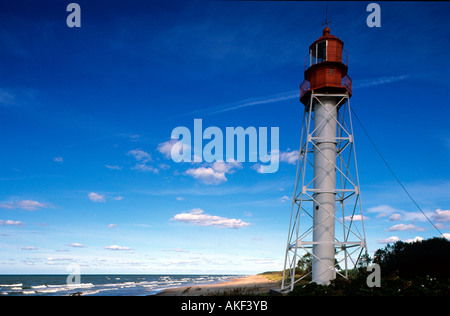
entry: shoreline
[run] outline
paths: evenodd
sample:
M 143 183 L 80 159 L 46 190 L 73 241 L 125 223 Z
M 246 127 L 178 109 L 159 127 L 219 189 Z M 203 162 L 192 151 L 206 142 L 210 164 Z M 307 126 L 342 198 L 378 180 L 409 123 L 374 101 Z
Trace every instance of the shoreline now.
M 266 276 L 258 274 L 259 275 L 253 275 L 232 279 L 228 281 L 218 283 L 199 285 L 185 286 L 162 289 L 162 291 L 160 292 L 149 296 L 207 296 L 230 295 L 240 295 L 244 296 L 249 295 L 269 295 L 270 289 L 278 289 L 280 286 L 280 281 L 274 281 L 267 278 Z

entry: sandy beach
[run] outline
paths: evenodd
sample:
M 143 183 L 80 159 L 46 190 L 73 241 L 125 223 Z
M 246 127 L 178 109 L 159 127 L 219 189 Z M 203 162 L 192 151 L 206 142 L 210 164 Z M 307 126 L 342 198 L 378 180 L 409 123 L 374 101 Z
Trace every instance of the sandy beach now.
M 271 289 L 280 289 L 280 282 L 270 280 L 263 275 L 252 275 L 234 279 L 226 282 L 214 284 L 200 285 L 181 287 L 169 288 L 160 293 L 156 294 L 156 296 L 206 296 L 229 295 L 268 295 Z

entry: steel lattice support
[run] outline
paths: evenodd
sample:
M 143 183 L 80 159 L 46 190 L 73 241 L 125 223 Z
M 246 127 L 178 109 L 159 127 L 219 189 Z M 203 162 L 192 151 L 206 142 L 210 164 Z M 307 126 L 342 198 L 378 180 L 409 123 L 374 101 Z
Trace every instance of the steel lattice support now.
M 347 279 L 349 270 L 360 264 L 362 255 L 367 253 L 366 241 L 355 150 L 349 98 L 349 94 L 323 94 L 311 92 L 310 103 L 305 108 L 295 183 L 290 222 L 283 273 L 282 291 L 292 290 L 295 283 L 312 273 L 312 281 L 321 284 L 326 284 L 338 275 Z M 296 278 L 295 274 L 298 263 L 307 253 L 312 261 L 312 270 Z

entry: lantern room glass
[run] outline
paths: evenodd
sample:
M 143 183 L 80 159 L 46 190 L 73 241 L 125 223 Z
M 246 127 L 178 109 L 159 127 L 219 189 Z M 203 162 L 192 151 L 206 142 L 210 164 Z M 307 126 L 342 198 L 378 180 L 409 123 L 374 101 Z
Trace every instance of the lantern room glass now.
M 319 63 L 323 62 L 327 60 L 327 40 L 316 43 L 310 50 L 310 66 Z

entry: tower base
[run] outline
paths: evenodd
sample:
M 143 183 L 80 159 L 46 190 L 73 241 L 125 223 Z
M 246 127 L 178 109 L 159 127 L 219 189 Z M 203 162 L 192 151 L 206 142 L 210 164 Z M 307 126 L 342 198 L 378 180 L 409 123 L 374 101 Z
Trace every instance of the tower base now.
M 327 284 L 338 276 L 348 279 L 348 270 L 363 264 L 362 259 L 367 252 L 358 176 L 349 98 L 349 93 L 336 94 L 318 93 L 311 91 L 309 104 L 305 107 L 297 170 L 283 273 L 282 291 L 290 291 L 298 281 L 307 278 L 319 284 Z

